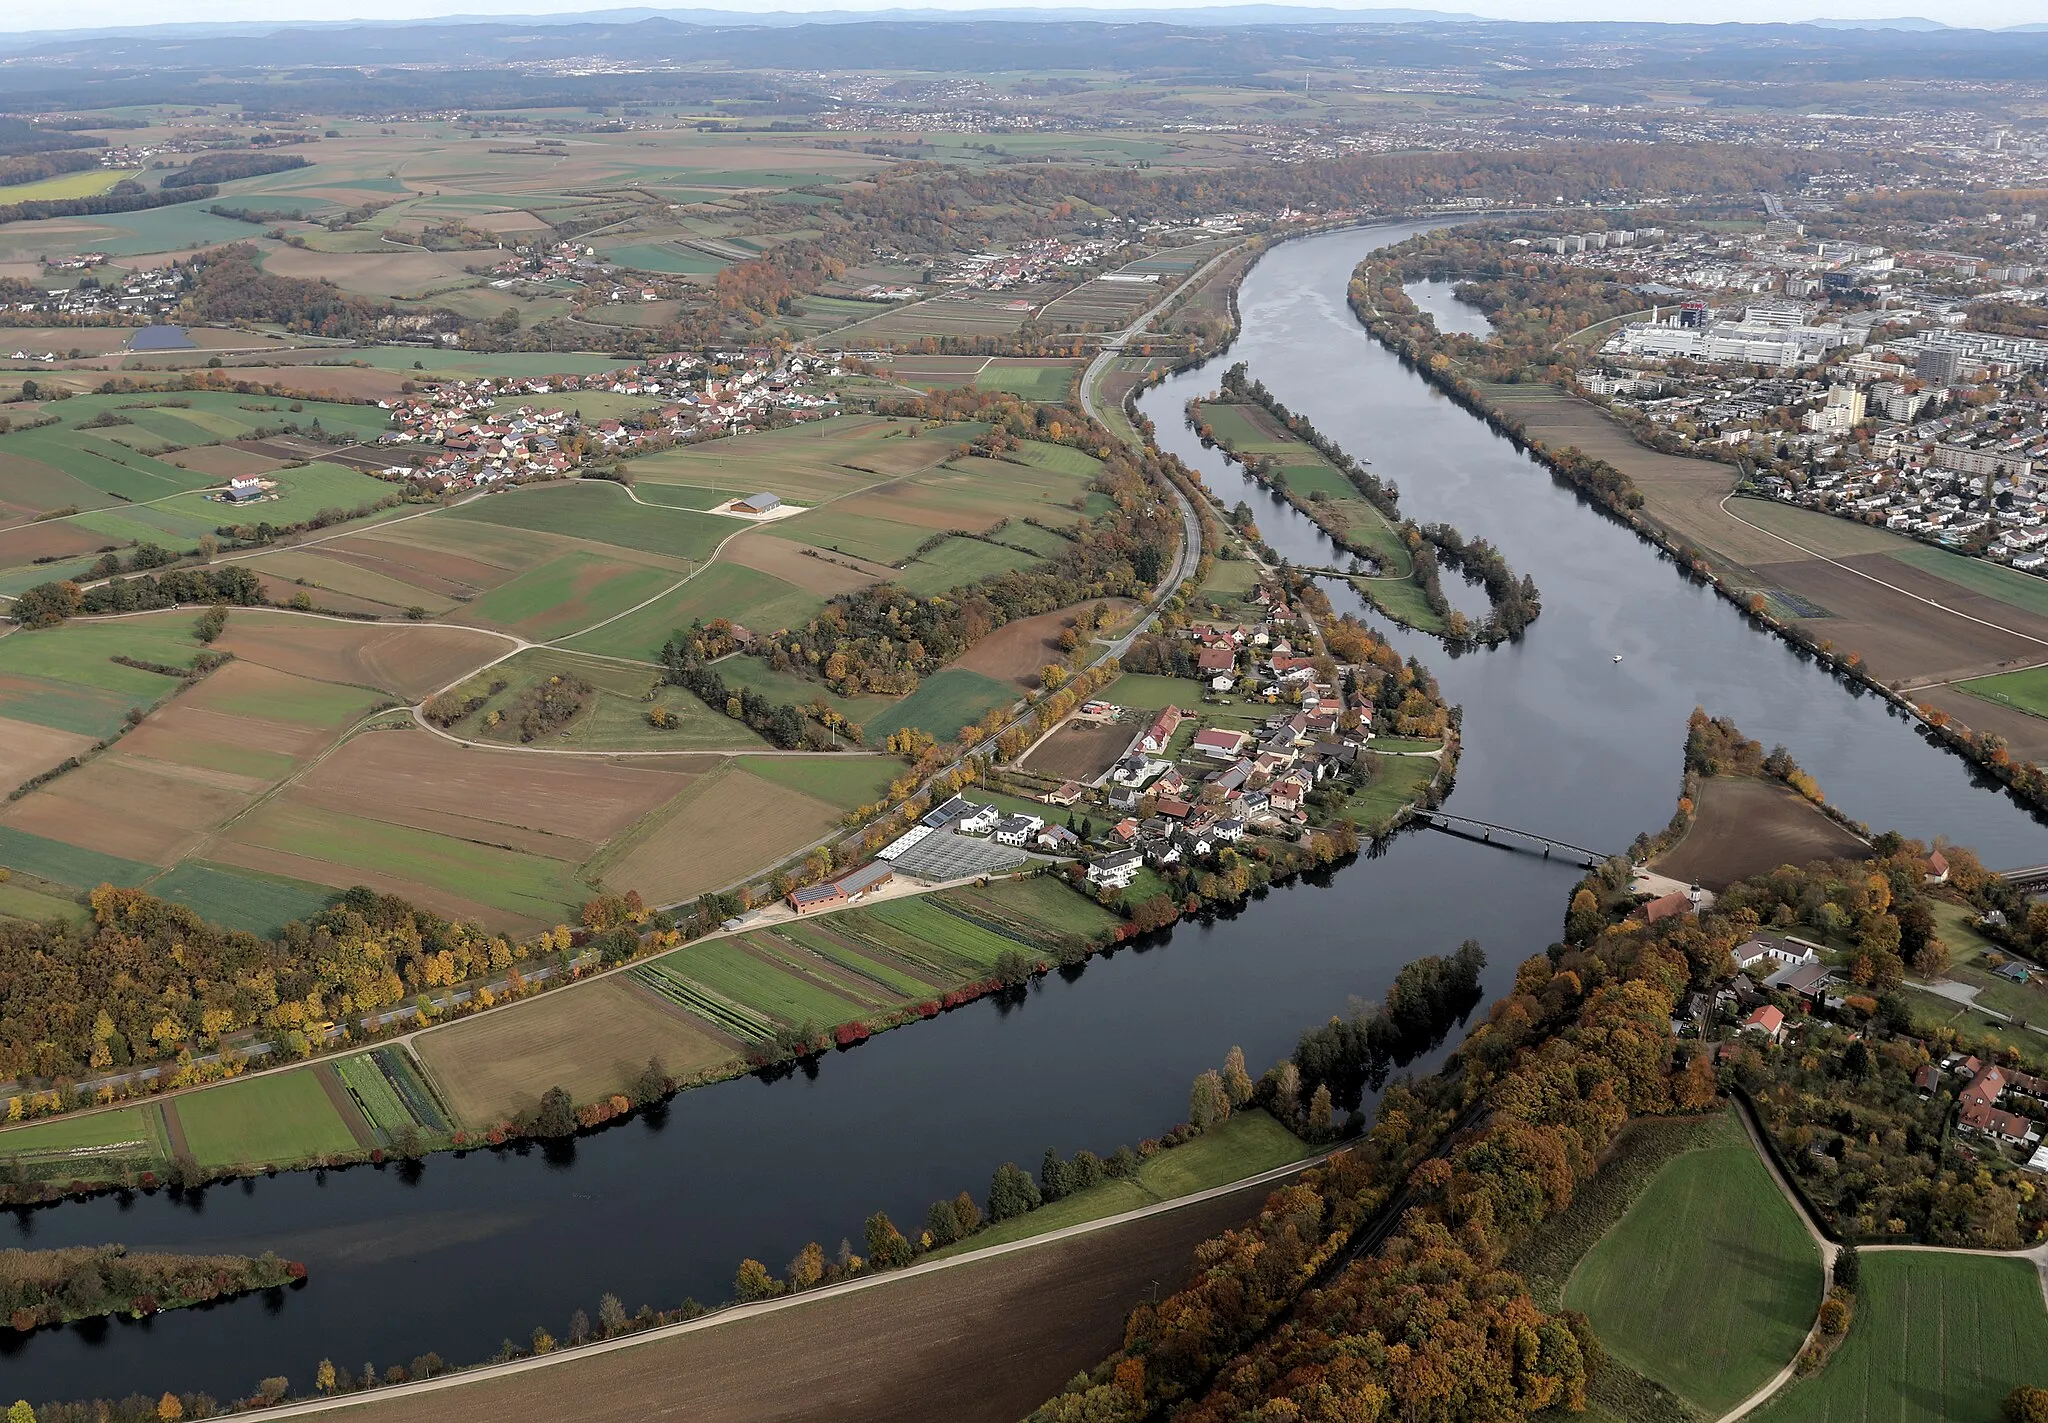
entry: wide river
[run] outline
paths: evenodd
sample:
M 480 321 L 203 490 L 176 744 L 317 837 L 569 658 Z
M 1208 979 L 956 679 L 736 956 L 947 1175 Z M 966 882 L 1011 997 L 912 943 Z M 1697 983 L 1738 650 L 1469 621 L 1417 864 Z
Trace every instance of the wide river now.
M 1019 1004 L 980 1003 L 878 1038 L 781 1081 L 741 1080 L 681 1094 L 664 1115 L 591 1136 L 554 1159 L 539 1150 L 432 1157 L 422 1168 L 285 1175 L 187 1194 L 108 1198 L 18 1214 L 13 1244 L 43 1246 L 116 1241 L 139 1247 L 282 1253 L 310 1264 L 306 1288 L 197 1311 L 0 1338 L 0 1398 L 41 1400 L 202 1389 L 228 1399 L 279 1373 L 304 1392 L 320 1359 L 382 1368 L 432 1349 L 452 1363 L 476 1362 L 542 1323 L 560 1336 L 571 1313 L 615 1292 L 628 1308 L 725 1299 L 737 1260 L 750 1254 L 778 1267 L 811 1238 L 833 1247 L 880 1207 L 909 1229 L 933 1198 L 983 1189 L 998 1163 L 1137 1141 L 1184 1116 L 1190 1079 L 1241 1043 L 1255 1074 L 1288 1051 L 1301 1028 L 1383 990 L 1400 964 L 1477 937 L 1490 953 L 1489 996 L 1556 936 L 1576 868 L 1421 830 L 1319 882 L 1276 891 L 1237 914 L 1045 979 Z M 1243 337 L 1229 354 L 1150 393 L 1143 402 L 1162 438 L 1228 500 L 1250 499 L 1271 545 L 1306 562 L 1328 561 L 1319 533 L 1219 460 L 1183 428 L 1182 404 L 1240 358 L 1284 400 L 1400 486 L 1406 511 L 1490 538 L 1541 586 L 1544 613 L 1520 644 L 1453 660 L 1422 638 L 1402 637 L 1465 709 L 1465 751 L 1453 804 L 1461 812 L 1611 851 L 1670 817 L 1686 718 L 1696 704 L 1734 717 L 1752 737 L 1787 744 L 1837 802 L 1872 825 L 1975 844 L 1993 867 L 2048 862 L 2048 831 L 1870 697 L 1858 697 L 1766 636 L 1402 368 L 1358 327 L 1342 300 L 1350 270 L 1368 251 L 1418 229 L 1396 225 L 1283 243 L 1254 267 L 1242 291 Z

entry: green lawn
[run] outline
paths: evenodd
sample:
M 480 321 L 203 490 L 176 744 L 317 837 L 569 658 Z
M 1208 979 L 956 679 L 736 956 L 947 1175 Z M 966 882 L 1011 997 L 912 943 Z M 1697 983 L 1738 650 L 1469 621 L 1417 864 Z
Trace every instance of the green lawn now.
M 309 1067 L 206 1089 L 175 1100 L 175 1110 L 194 1160 L 204 1167 L 242 1166 L 295 1163 L 310 1157 L 353 1152 L 358 1147 L 354 1137 Z
M 1183 1145 L 1145 1158 L 1135 1178 L 1108 1181 L 1021 1216 L 992 1225 L 966 1242 L 934 1253 L 932 1258 L 962 1254 L 1031 1237 L 1242 1180 L 1304 1158 L 1312 1149 L 1265 1112 L 1254 1109 L 1235 1113 L 1226 1123 Z M 1036 1174 L 1038 1162 L 1021 1163 Z
M 1178 706 L 1185 710 L 1199 706 L 1204 689 L 1201 684 L 1193 680 L 1151 675 L 1126 673 L 1097 695 L 1101 699 L 1116 705 L 1153 711 L 1169 706 Z
M 1762 1423 L 1959 1423 L 1998 1419 L 2003 1397 L 2017 1384 L 2040 1385 L 2048 1358 L 2048 1312 L 2044 1312 L 2040 1278 L 2034 1266 L 2025 1260 L 1919 1252 L 1865 1251 L 1855 1318 L 1846 1339 L 1821 1373 L 1794 1385 L 1754 1416 Z
M 1821 1303 L 1823 1284 L 1819 1252 L 1750 1144 L 1731 1132 L 1725 1142 L 1679 1155 L 1663 1168 L 1617 1225 L 1586 1255 L 1564 1289 L 1565 1305 L 1586 1312 L 1609 1351 L 1622 1362 L 1715 1415 L 1742 1400 L 1796 1355 Z
M 1014 686 L 963 668 L 949 667 L 924 680 L 918 689 L 863 727 L 872 742 L 902 727 L 917 727 L 944 741 L 951 740 L 965 725 L 979 721 L 990 709 L 1016 701 L 1019 695 Z
M 985 887 L 970 887 L 946 891 L 935 898 L 955 900 L 976 914 L 984 914 L 1024 927 L 1034 927 L 1054 935 L 1067 934 L 1090 936 L 1117 921 L 1117 917 L 1094 901 L 1050 875 L 1033 875 L 997 881 Z
M 1389 756 L 1382 759 L 1382 769 L 1363 790 L 1350 796 L 1344 813 L 1363 829 L 1373 830 L 1383 827 L 1406 805 L 1412 802 L 1437 773 L 1439 763 L 1432 758 L 1397 756 Z
M 495 494 L 448 511 L 447 517 L 561 534 L 619 546 L 692 559 L 708 558 L 721 540 L 744 527 L 732 520 L 684 509 L 636 504 L 623 486 L 601 479 L 532 485 Z
M 1985 700 L 2012 707 L 2036 716 L 2048 717 L 2048 668 L 2035 668 L 2027 670 L 1968 680 L 1955 684 L 1958 689 Z

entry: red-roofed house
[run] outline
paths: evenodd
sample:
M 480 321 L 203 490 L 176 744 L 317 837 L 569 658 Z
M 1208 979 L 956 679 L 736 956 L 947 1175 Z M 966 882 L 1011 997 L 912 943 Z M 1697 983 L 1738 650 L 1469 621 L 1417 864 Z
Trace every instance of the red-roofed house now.
M 1184 717 L 1184 713 L 1175 707 L 1169 706 L 1160 711 L 1140 741 L 1140 750 L 1154 753 L 1164 750 Z
M 2023 1145 L 2039 1138 L 2039 1130 L 2027 1119 L 2010 1112 L 2003 1111 L 1981 1102 L 1964 1104 L 1958 1115 L 1958 1129 L 1991 1136 L 2014 1145 Z
M 1693 900 L 1684 891 L 1675 891 L 1650 901 L 1644 907 L 1645 923 L 1653 924 L 1667 918 L 1691 913 L 1694 908 Z
M 1210 674 L 1230 672 L 1235 668 L 1235 651 L 1227 645 L 1217 645 L 1203 648 L 1197 659 L 1198 670 L 1204 674 Z
M 1752 1011 L 1740 1024 L 1742 1031 L 1759 1033 L 1773 1043 L 1777 1042 L 1782 1035 L 1785 1021 L 1783 1013 L 1773 1005 L 1765 1004 Z
M 1249 738 L 1245 733 L 1226 729 L 1208 729 L 1197 733 L 1192 742 L 1192 750 L 1217 760 L 1234 761 Z

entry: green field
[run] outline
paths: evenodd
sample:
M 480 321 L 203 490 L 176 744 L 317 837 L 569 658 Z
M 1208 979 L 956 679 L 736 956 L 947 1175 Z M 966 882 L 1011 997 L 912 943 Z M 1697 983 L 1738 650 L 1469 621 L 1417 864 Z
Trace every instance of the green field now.
M 203 1167 L 228 1167 L 299 1163 L 309 1157 L 352 1153 L 358 1143 L 311 1070 L 293 1070 L 215 1087 L 175 1099 L 175 1110 L 193 1159 Z
M 275 936 L 287 922 L 307 919 L 325 909 L 334 896 L 333 889 L 251 871 L 186 861 L 147 885 L 148 892 L 161 899 L 183 904 L 209 921 L 264 936 Z
M 1969 680 L 1953 684 L 1960 690 L 1985 700 L 2012 707 L 2036 716 L 2048 717 L 2048 666 Z
M 933 1253 L 932 1258 L 968 1253 L 1100 1219 L 1251 1177 L 1304 1158 L 1311 1149 L 1265 1112 L 1255 1109 L 1234 1113 L 1227 1122 L 1186 1144 L 1145 1157 L 1135 1178 L 1109 1180 L 1024 1215 L 995 1223 L 965 1242 Z M 1038 1162 L 1020 1163 L 1036 1173 Z
M 837 807 L 846 810 L 881 799 L 893 778 L 904 771 L 903 764 L 890 756 L 858 756 L 744 757 L 735 762 L 737 768 L 757 777 L 793 789 Z
M 1935 547 L 1917 544 L 1891 552 L 1890 556 L 1896 560 L 1969 590 L 2034 614 L 2048 616 L 2048 580 L 2012 569 L 1985 559 L 1966 556 Z
M 823 549 L 828 549 L 891 566 L 910 558 L 933 531 L 926 528 L 863 515 L 843 513 L 831 506 L 768 524 L 765 529 L 775 537 Z
M 877 924 L 897 938 L 932 947 L 984 970 L 993 966 L 1001 955 L 1029 947 L 1015 938 L 952 914 L 927 898 L 906 898 L 878 904 L 852 912 Z
M 91 197 L 105 192 L 122 180 L 139 177 L 141 170 L 121 170 L 96 167 L 41 180 L 0 188 L 0 202 L 11 204 L 20 202 Z
M 871 743 L 892 731 L 905 727 L 917 727 L 944 741 L 952 739 L 962 727 L 978 721 L 992 708 L 1013 703 L 1019 695 L 1011 685 L 963 668 L 949 667 L 924 680 L 918 689 L 864 727 Z
M 933 898 L 958 904 L 972 914 L 1011 926 L 1037 937 L 1072 935 L 1086 938 L 1119 921 L 1115 915 L 1050 875 L 1030 875 L 1019 878 L 1000 880 L 983 887 L 967 887 L 945 891 Z
M 2040 1385 L 2048 1355 L 2048 1312 L 2044 1312 L 2040 1276 L 2030 1261 L 1916 1251 L 1871 1251 L 1864 1252 L 1855 1317 L 1847 1338 L 1821 1372 L 1794 1385 L 1753 1416 L 1761 1423 L 1952 1423 L 1998 1419 L 2003 1396 L 2019 1384 Z
M 0 865 L 56 884 L 89 889 L 105 882 L 123 886 L 136 886 L 156 873 L 157 868 L 0 825 Z
M 0 1157 L 20 1158 L 138 1142 L 147 1143 L 151 1153 L 161 1153 L 165 1140 L 161 1112 L 154 1103 L 97 1112 L 74 1114 L 0 1133 Z
M 89 911 L 75 902 L 39 892 L 20 883 L 0 881 L 0 917 L 41 923 L 56 919 L 80 923 L 90 918 Z
M 980 539 L 953 537 L 933 549 L 916 556 L 893 581 L 913 593 L 923 596 L 944 592 L 998 573 L 1036 566 L 1042 560 L 1014 549 Z
M 504 492 L 451 509 L 446 517 L 556 533 L 643 551 L 693 559 L 708 558 L 721 540 L 744 527 L 731 520 L 687 510 L 636 504 L 623 486 L 603 479 L 535 485 Z
M 1199 706 L 1204 690 L 1203 685 L 1190 679 L 1126 673 L 1098 694 L 1101 699 L 1120 706 L 1155 711 L 1171 706 L 1187 709 Z
M 572 921 L 589 894 L 568 863 L 508 848 L 277 801 L 260 809 L 237 827 L 238 838 L 334 866 L 336 885 L 357 883 L 359 869 L 403 876 L 496 909 L 552 924 Z
M 1035 401 L 1056 403 L 1067 400 L 1081 369 L 1073 364 L 1047 365 L 1024 365 L 992 364 L 977 374 L 973 383 L 978 389 L 1002 391 Z
M 629 244 L 610 248 L 604 253 L 608 260 L 633 269 L 673 275 L 711 275 L 730 265 L 728 261 L 697 250 L 669 244 Z
M 1380 772 L 1360 791 L 1348 797 L 1344 813 L 1362 829 L 1371 831 L 1383 828 L 1405 806 L 1409 805 L 1438 773 L 1438 762 L 1433 758 L 1390 755 L 1382 759 Z
M 1747 1397 L 1797 1354 L 1822 1300 L 1823 1280 L 1819 1251 L 1739 1127 L 1730 1118 L 1714 1143 L 1678 1156 L 1665 1165 L 1616 1226 L 1586 1254 L 1564 1289 L 1565 1306 L 1586 1312 L 1611 1355 L 1714 1415 Z
M 802 625 L 823 608 L 825 600 L 771 575 L 720 560 L 709 565 L 675 590 L 644 607 L 600 628 L 564 639 L 565 645 L 593 653 L 653 660 L 672 633 L 689 628 L 694 621 L 725 617 L 763 634 Z
M 682 571 L 620 562 L 599 553 L 578 550 L 523 573 L 485 594 L 471 606 L 475 616 L 538 641 L 561 637 L 626 612 L 682 579 Z
M 699 983 L 724 997 L 793 1025 L 809 1021 L 824 1027 L 857 1018 L 863 1006 L 753 956 L 734 941 L 720 940 L 687 946 L 659 961 L 666 972 Z
M 217 525 L 237 525 L 264 522 L 281 525 L 305 522 L 327 508 L 340 508 L 348 511 L 402 492 L 402 487 L 338 464 L 314 463 L 300 468 L 283 468 L 263 477 L 276 482 L 275 496 L 242 505 L 230 505 L 198 493 L 180 495 L 163 506 L 168 512 Z

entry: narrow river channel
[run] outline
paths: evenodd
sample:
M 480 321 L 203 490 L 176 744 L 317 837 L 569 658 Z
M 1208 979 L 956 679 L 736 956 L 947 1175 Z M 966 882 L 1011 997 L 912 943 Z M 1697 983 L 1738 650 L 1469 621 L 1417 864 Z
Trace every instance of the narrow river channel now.
M 0 1332 L 0 1398 L 72 1398 L 201 1389 L 228 1399 L 279 1373 L 305 1392 L 320 1358 L 380 1369 L 430 1350 L 468 1364 L 615 1294 L 628 1306 L 723 1300 L 742 1255 L 781 1265 L 811 1238 L 832 1247 L 880 1207 L 908 1229 L 934 1197 L 983 1188 L 1000 1162 L 1137 1141 L 1184 1116 L 1190 1079 L 1240 1043 L 1256 1072 L 1288 1051 L 1301 1028 L 1383 989 L 1403 962 L 1477 937 L 1489 951 L 1488 996 L 1504 988 L 1518 960 L 1554 939 L 1575 868 L 1419 830 L 1327 879 L 1274 892 L 1235 915 L 1093 961 L 1072 977 L 1050 976 L 1013 1006 L 986 1001 L 825 1057 L 813 1072 L 770 1083 L 748 1078 L 680 1095 L 659 1122 L 633 1121 L 552 1158 L 538 1150 L 433 1157 L 415 1171 L 362 1168 L 19 1212 L 10 1244 L 42 1247 L 102 1241 L 187 1250 L 277 1251 L 310 1264 L 306 1288 L 204 1310 L 19 1336 Z M 1465 813 L 1613 851 L 1671 815 L 1685 718 L 1696 703 L 1735 717 L 1751 736 L 1786 743 L 1840 805 L 1874 825 L 1975 844 L 1994 867 L 2048 861 L 2048 831 L 1870 698 L 1856 696 L 1767 637 L 1402 368 L 1355 324 L 1342 299 L 1351 267 L 1373 248 L 1418 229 L 1388 226 L 1284 243 L 1252 269 L 1241 298 L 1245 332 L 1234 350 L 1144 398 L 1161 437 L 1227 500 L 1250 499 L 1269 543 L 1292 558 L 1329 561 L 1316 529 L 1252 485 L 1184 429 L 1181 407 L 1239 358 L 1281 398 L 1401 487 L 1406 512 L 1488 537 L 1540 585 L 1545 611 L 1521 644 L 1452 660 L 1425 638 L 1400 636 L 1465 709 L 1466 751 L 1453 804 Z

